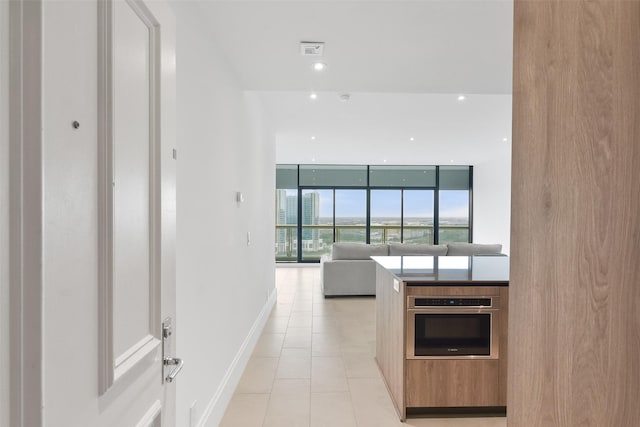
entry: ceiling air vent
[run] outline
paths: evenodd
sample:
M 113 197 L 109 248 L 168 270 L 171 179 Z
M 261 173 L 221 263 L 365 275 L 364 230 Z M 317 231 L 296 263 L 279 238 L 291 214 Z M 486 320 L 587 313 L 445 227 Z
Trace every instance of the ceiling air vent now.
M 300 42 L 300 51 L 301 55 L 306 56 L 322 56 L 324 49 L 324 42 L 308 42 L 302 41 L 304 42 Z

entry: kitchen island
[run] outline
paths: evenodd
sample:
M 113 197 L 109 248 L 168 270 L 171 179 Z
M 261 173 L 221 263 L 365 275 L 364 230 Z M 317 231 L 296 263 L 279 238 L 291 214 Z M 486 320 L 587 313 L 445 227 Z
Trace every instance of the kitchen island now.
M 406 420 L 407 414 L 427 412 L 460 413 L 477 412 L 503 413 L 506 409 L 508 290 L 509 278 L 509 258 L 505 256 L 435 256 L 390 256 L 386 257 L 372 257 L 376 263 L 376 360 L 401 420 Z

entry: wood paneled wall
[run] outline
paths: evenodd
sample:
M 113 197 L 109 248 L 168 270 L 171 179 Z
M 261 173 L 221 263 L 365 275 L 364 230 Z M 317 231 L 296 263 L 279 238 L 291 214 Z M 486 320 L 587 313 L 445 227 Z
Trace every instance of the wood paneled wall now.
M 510 287 L 508 427 L 636 427 L 640 423 L 640 1 L 598 0 L 515 0 L 514 43 L 511 283 Z
M 394 277 L 380 265 L 376 263 L 376 362 L 383 375 L 383 379 L 392 398 L 393 403 L 401 420 L 406 420 L 404 380 L 405 376 L 404 364 L 405 360 L 404 338 L 406 313 L 405 298 L 405 284 L 400 282 L 397 292 L 394 288 Z

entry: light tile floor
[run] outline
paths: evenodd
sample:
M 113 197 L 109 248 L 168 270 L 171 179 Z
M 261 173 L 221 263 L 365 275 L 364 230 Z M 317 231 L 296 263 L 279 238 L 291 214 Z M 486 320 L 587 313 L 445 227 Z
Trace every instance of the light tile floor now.
M 222 421 L 221 427 L 493 427 L 506 427 L 506 418 L 480 418 L 410 419 L 404 424 L 399 421 L 375 363 L 375 298 L 324 298 L 321 293 L 319 267 L 282 267 L 276 269 L 277 302 Z

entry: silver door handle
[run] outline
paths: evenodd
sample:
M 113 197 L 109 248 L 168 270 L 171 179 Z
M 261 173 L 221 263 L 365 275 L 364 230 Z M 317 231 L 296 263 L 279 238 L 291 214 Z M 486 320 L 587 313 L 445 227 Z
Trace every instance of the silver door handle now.
M 182 369 L 184 364 L 184 360 L 179 358 L 170 358 L 168 357 L 164 359 L 163 363 L 165 366 L 169 366 L 174 365 L 176 366 L 168 375 L 165 379 L 168 382 L 172 382 L 178 374 Z

